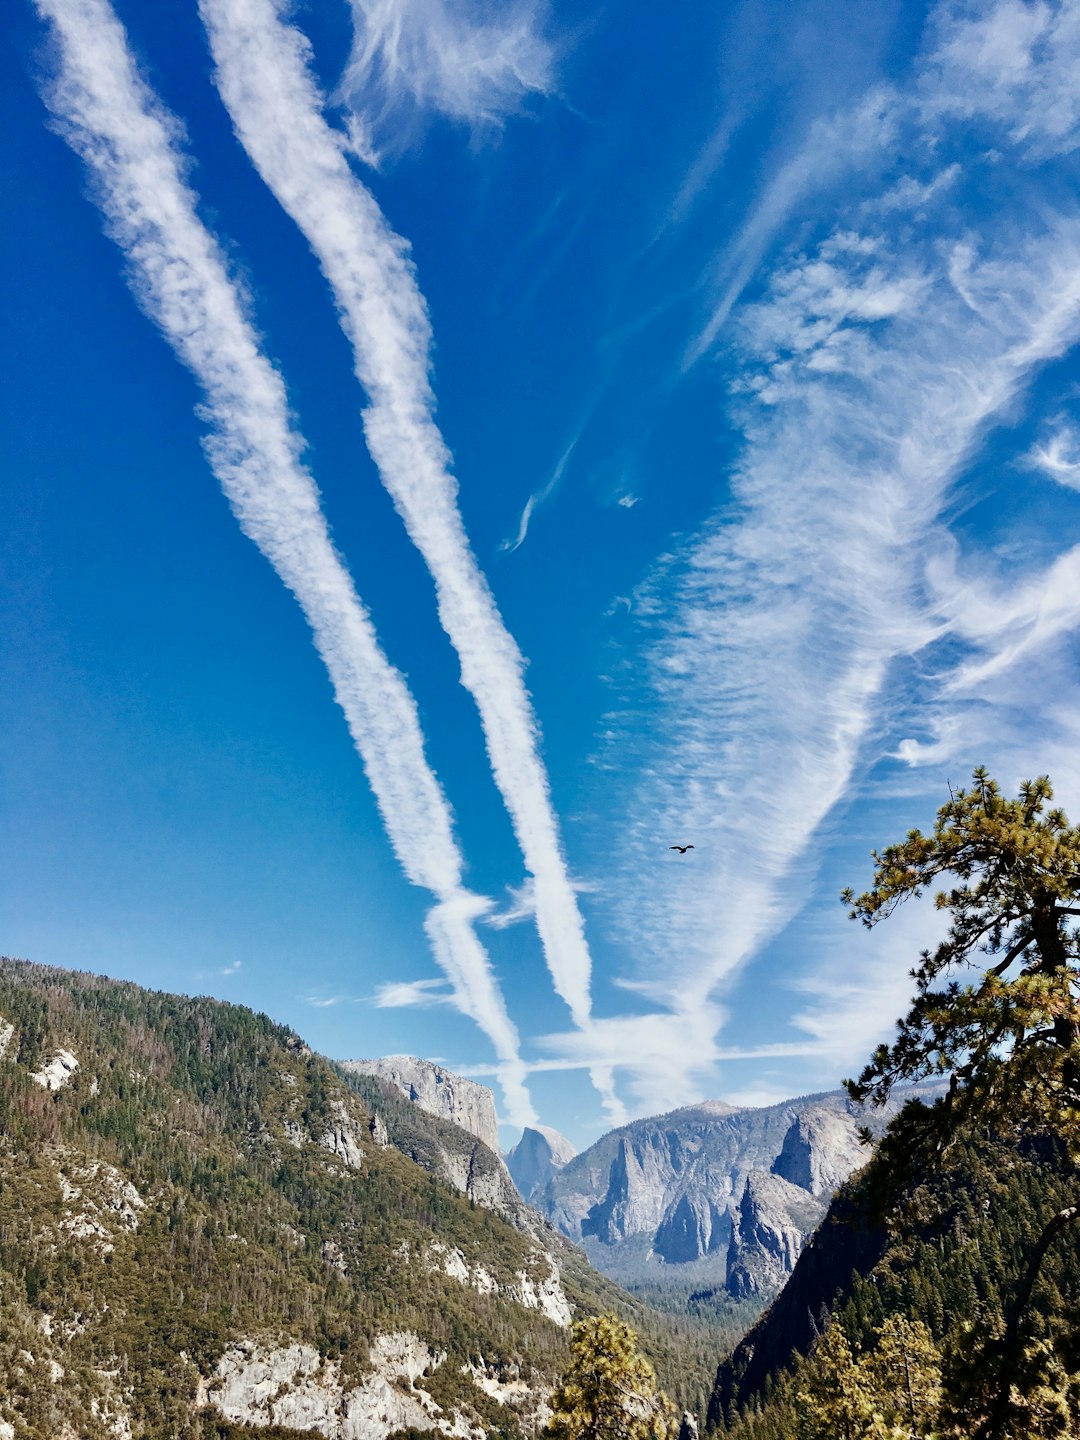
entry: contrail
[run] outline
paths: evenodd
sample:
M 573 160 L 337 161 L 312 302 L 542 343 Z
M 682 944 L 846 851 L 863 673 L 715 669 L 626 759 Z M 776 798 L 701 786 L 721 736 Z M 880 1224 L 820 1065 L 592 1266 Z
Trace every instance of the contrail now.
M 429 372 L 431 325 L 403 240 L 393 232 L 371 194 L 350 171 L 343 139 L 323 119 L 323 98 L 308 68 L 309 43 L 299 31 L 281 22 L 278 0 L 199 0 L 215 63 L 217 84 L 243 146 L 270 189 L 307 238 L 335 295 L 344 329 L 353 346 L 356 373 L 370 400 L 364 418 L 368 446 L 409 534 L 426 561 L 435 583 L 440 619 L 460 658 L 463 682 L 477 703 L 493 773 L 511 818 L 526 865 L 535 882 L 537 925 L 555 988 L 581 1029 L 590 1026 L 590 961 L 581 914 L 565 864 L 545 772 L 539 758 L 537 726 L 523 676 L 523 658 L 507 630 L 470 547 L 459 512 L 449 453 L 433 418 L 434 401 Z
M 472 924 L 489 902 L 466 891 L 448 803 L 426 760 L 416 705 L 403 680 L 379 649 L 373 625 L 329 536 L 314 480 L 301 461 L 302 439 L 290 424 L 284 381 L 264 354 L 242 307 L 219 246 L 198 218 L 195 196 L 182 177 L 183 161 L 175 143 L 179 127 L 138 74 L 122 27 L 106 0 L 36 0 L 38 12 L 51 23 L 59 51 L 59 72 L 47 98 L 69 144 L 88 163 L 108 230 L 126 257 L 133 293 L 203 389 L 211 429 L 205 443 L 209 461 L 244 532 L 254 541 L 295 596 L 304 613 L 363 762 L 394 850 L 409 880 L 437 897 L 425 924 L 437 961 L 453 984 L 457 1003 L 487 1034 L 498 1058 L 500 1079 L 510 1118 L 521 1125 L 534 1119 L 516 1032 Z

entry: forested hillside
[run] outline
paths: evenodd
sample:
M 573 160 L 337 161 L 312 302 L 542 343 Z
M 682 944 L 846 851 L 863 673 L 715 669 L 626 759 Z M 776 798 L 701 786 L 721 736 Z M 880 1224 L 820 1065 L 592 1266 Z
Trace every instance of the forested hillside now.
M 398 1428 L 455 1428 L 462 1435 L 535 1429 L 540 1403 L 565 1360 L 570 1314 L 617 1309 L 641 1329 L 667 1389 L 698 1404 L 716 1341 L 675 1345 L 665 1322 L 622 1294 L 538 1217 L 516 1227 L 401 1154 L 393 1140 L 437 1171 L 443 1147 L 470 1139 L 380 1090 L 376 1081 L 348 1081 L 292 1032 L 242 1007 L 149 992 L 131 984 L 0 960 L 0 1375 L 0 1427 L 7 1440 L 46 1440 L 64 1433 L 159 1440 L 227 1434 L 229 1418 L 269 1435 L 284 1423 L 341 1437 L 384 1435 Z
M 1004 1329 L 1007 1314 L 1034 1244 L 1049 1218 L 1076 1200 L 1075 1183 L 1058 1147 L 1049 1141 L 1007 1144 L 984 1139 L 962 1143 L 947 1171 L 919 1178 L 900 1199 L 889 1224 L 872 1218 L 890 1157 L 878 1158 L 835 1199 L 826 1220 L 772 1307 L 720 1367 L 708 1414 L 709 1425 L 742 1440 L 786 1440 L 795 1434 L 831 1435 L 824 1397 L 847 1385 L 851 1393 L 863 1386 L 868 1421 L 876 1399 L 874 1361 L 896 1320 L 925 1323 L 932 1348 L 921 1357 L 929 1372 L 943 1371 L 949 1391 L 959 1398 L 986 1376 L 978 1374 L 978 1349 Z M 1028 1309 L 1030 1362 L 1040 1368 L 1046 1383 L 1067 1393 L 1080 1369 L 1080 1234 L 1065 1230 L 1047 1254 Z M 840 1330 L 855 1362 L 848 1372 L 834 1345 L 821 1340 L 832 1325 Z M 1072 1428 L 1037 1430 L 1033 1424 L 1029 1434 L 1075 1434 Z M 816 1404 L 826 1416 L 820 1429 L 810 1422 Z M 909 1335 L 904 1343 L 910 1360 L 919 1343 Z

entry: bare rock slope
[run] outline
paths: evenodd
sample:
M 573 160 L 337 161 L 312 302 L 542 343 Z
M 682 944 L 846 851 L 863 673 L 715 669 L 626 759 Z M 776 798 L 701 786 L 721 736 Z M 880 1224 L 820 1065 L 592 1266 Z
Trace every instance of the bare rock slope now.
M 524 1129 L 521 1139 L 507 1154 L 506 1163 L 516 1186 L 523 1197 L 528 1201 L 551 1180 L 575 1155 L 576 1151 L 571 1142 L 557 1131 L 547 1126 L 537 1125 Z
M 495 1155 L 499 1153 L 498 1124 L 493 1093 L 488 1087 L 453 1073 L 436 1063 L 411 1056 L 395 1055 L 376 1059 L 345 1060 L 340 1065 L 348 1072 L 373 1075 L 391 1084 L 426 1113 L 459 1126 L 489 1147 Z

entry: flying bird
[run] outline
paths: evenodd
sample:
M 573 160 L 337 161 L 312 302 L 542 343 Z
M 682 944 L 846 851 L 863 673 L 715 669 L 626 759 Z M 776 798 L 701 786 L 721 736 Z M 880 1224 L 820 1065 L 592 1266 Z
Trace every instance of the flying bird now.
M 682 854 L 684 854 L 690 849 L 695 848 L 693 844 L 686 845 L 673 845 L 669 846 L 670 849 L 677 850 Z

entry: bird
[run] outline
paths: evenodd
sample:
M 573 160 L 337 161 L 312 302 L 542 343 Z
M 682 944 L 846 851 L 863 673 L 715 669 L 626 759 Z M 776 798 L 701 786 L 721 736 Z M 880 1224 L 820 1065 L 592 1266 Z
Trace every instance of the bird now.
M 678 850 L 681 854 L 685 854 L 690 849 L 695 848 L 693 844 L 686 845 L 672 845 L 668 847 L 673 850 Z

